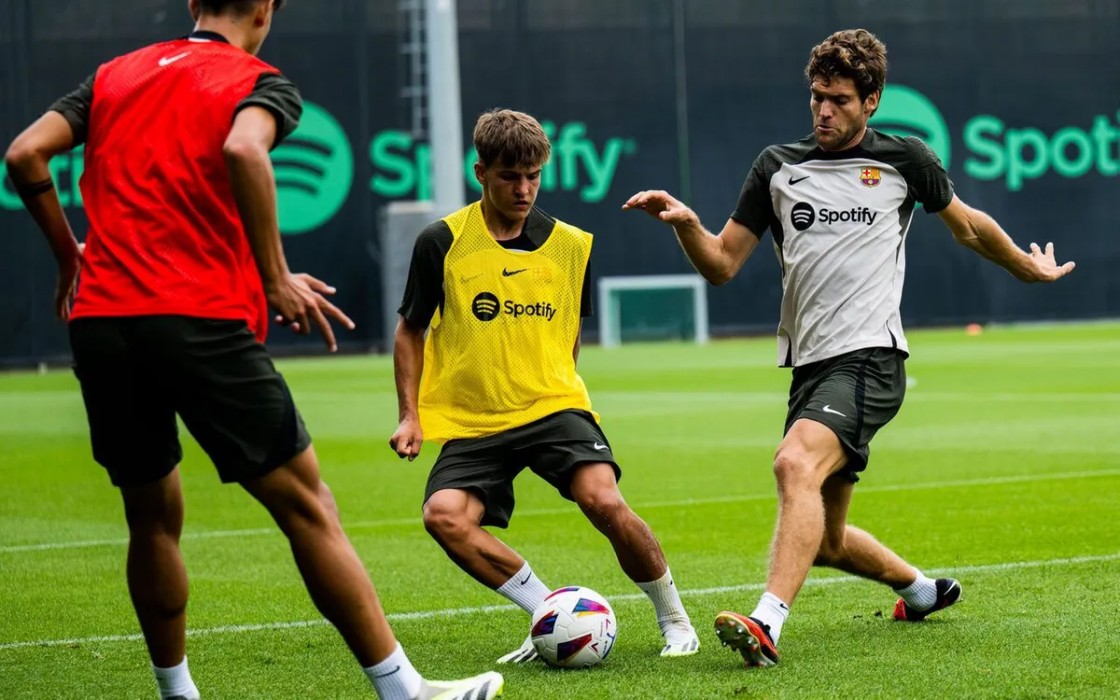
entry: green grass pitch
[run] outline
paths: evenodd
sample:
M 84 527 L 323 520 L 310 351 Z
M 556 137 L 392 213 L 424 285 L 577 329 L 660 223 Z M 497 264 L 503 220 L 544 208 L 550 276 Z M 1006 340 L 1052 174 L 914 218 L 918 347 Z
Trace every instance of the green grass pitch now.
M 725 607 L 749 613 L 761 591 L 775 511 L 771 459 L 782 428 L 789 372 L 775 368 L 773 339 L 718 341 L 703 347 L 672 343 L 584 349 L 580 367 L 623 469 L 622 492 L 658 535 L 704 646 L 696 657 L 663 660 L 651 606 L 618 569 L 608 545 L 576 511 L 528 471 L 517 481 L 518 506 L 511 528 L 499 535 L 523 553 L 550 587 L 575 583 L 593 587 L 614 601 L 620 638 L 609 660 L 596 670 L 561 672 L 537 664 L 505 669 L 508 698 L 941 698 L 1120 698 L 1120 325 L 1094 324 L 990 329 L 976 337 L 957 330 L 912 332 L 911 387 L 902 413 L 879 434 L 849 517 L 928 573 L 957 576 L 965 589 L 960 605 L 919 625 L 890 622 L 894 594 L 875 584 L 817 568 L 798 599 L 781 641 L 782 664 L 769 670 L 745 670 L 736 654 L 720 647 L 711 627 L 714 615 Z M 126 533 L 118 496 L 90 457 L 83 408 L 70 372 L 0 375 L 0 698 L 140 698 L 157 696 L 123 578 Z M 280 362 L 308 424 L 353 542 L 374 578 L 401 641 L 422 673 L 437 678 L 480 673 L 523 639 L 529 618 L 460 572 L 422 530 L 419 501 L 436 446 L 428 444 L 415 464 L 399 461 L 386 446 L 397 416 L 389 357 L 348 357 Z M 354 698 L 370 696 L 367 682 L 332 629 L 321 622 L 305 593 L 282 538 L 262 510 L 237 487 L 222 487 L 199 449 L 184 434 L 187 519 L 183 547 L 191 581 L 188 652 L 194 676 L 206 698 Z

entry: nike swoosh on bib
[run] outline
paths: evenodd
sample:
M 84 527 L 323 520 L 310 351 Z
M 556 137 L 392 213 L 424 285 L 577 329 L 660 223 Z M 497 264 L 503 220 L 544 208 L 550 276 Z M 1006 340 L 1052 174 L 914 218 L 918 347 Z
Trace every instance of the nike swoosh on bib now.
M 191 52 L 186 52 L 170 57 L 164 57 L 159 60 L 159 66 L 163 67 L 175 62 L 187 56 Z

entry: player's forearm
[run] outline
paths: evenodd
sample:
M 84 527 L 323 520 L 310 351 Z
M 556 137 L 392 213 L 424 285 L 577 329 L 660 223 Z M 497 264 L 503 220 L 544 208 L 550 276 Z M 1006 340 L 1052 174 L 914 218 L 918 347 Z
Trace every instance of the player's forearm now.
M 424 342 L 423 329 L 417 330 L 402 318 L 398 320 L 398 324 L 394 336 L 394 373 L 398 402 L 399 420 L 418 419 L 418 398 L 420 381 L 424 362 L 423 352 Z
M 49 168 L 49 156 L 34 150 L 22 150 L 15 143 L 4 158 L 10 177 L 25 206 L 44 235 L 57 261 L 79 255 L 79 246 L 60 203 Z
M 277 215 L 277 198 L 272 166 L 266 149 L 256 144 L 226 144 L 225 154 L 230 177 L 232 190 L 243 226 L 251 247 L 263 284 L 267 288 L 289 272 L 282 246 Z
M 731 257 L 724 248 L 721 239 L 705 229 L 698 219 L 689 222 L 674 225 L 674 229 L 681 246 L 696 270 L 709 282 L 714 285 L 721 285 L 730 280 L 737 270 Z
M 1029 255 L 1017 246 L 1010 237 L 993 218 L 983 212 L 973 209 L 969 216 L 970 232 L 963 236 L 957 236 L 958 242 L 999 265 L 1022 281 L 1035 281 Z

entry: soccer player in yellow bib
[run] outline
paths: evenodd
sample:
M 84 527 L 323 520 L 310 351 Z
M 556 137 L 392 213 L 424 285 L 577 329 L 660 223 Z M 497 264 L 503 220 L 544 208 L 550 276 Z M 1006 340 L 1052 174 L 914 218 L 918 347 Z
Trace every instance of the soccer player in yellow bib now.
M 473 171 L 482 189 L 482 199 L 428 226 L 417 238 L 394 340 L 394 362 L 400 422 L 389 443 L 401 458 L 415 459 L 425 439 L 444 444 L 427 482 L 423 512 L 425 527 L 461 569 L 532 614 L 550 591 L 523 558 L 482 526 L 507 527 L 514 508 L 513 480 L 526 466 L 578 505 L 592 524 L 609 539 L 624 572 L 651 598 L 665 643 L 661 656 L 685 656 L 698 652 L 699 640 L 683 606 L 660 546 L 647 524 L 629 508 L 617 486 L 621 474 L 577 368 L 582 318 L 591 312 L 588 266 L 593 236 L 549 216 L 534 206 L 551 146 L 539 122 L 530 115 L 510 110 L 493 110 L 480 116 L 472 136 L 478 157 Z M 500 663 L 523 663 L 537 658 L 529 638 L 519 648 L 499 659 Z

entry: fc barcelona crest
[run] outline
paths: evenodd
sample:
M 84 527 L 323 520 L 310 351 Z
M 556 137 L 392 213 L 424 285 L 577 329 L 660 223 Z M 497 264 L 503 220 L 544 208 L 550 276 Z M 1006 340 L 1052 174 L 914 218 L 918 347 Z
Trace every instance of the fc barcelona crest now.
M 862 168 L 860 171 L 860 180 L 862 184 L 868 187 L 874 187 L 881 183 L 881 176 L 879 168 Z

